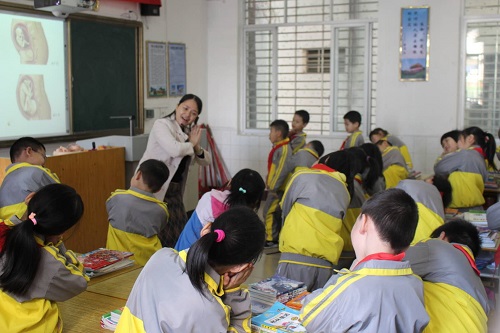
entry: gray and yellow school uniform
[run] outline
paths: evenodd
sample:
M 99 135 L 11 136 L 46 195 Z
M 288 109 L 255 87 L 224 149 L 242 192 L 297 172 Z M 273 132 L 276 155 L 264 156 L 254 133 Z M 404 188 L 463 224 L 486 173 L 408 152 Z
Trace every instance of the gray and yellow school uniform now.
M 387 135 L 386 138 L 389 143 L 393 146 L 397 146 L 400 151 L 406 163 L 406 165 L 409 170 L 413 169 L 413 165 L 412 161 L 408 148 L 404 142 L 397 137 L 392 135 Z
M 115 250 L 133 252 L 134 256 L 133 258 L 137 264 L 144 266 L 151 256 L 162 247 L 158 234 L 166 226 L 168 219 L 167 204 L 155 198 L 153 194 L 133 187 L 128 190 L 118 190 L 112 193 L 106 204 L 109 224 L 106 248 Z
M 289 160 L 289 164 L 288 169 L 291 173 L 295 172 L 299 168 L 310 168 L 319 158 L 318 153 L 310 148 L 304 148 L 299 150 L 294 154 L 293 154 Z
M 487 332 L 487 315 L 490 309 L 486 293 L 480 277 L 473 269 L 469 260 L 473 261 L 474 259 L 469 249 L 465 245 L 453 244 L 437 239 L 428 239 L 412 246 L 407 250 L 405 259 L 409 261 L 414 272 L 424 280 L 424 287 L 425 305 L 430 318 L 429 325 L 425 332 Z M 461 247 L 461 250 L 456 247 Z
M 418 222 L 414 238 L 411 244 L 414 244 L 429 237 L 434 230 L 444 224 L 445 218 L 444 210 L 441 196 L 437 188 L 433 185 L 421 180 L 412 180 L 409 179 L 400 181 L 396 187 L 403 190 L 413 198 L 417 205 L 419 216 Z
M 281 228 L 282 222 L 276 212 L 284 190 L 289 174 L 292 170 L 289 169 L 290 165 L 289 161 L 292 156 L 292 152 L 288 138 L 274 144 L 273 152 L 270 160 L 268 160 L 268 174 L 266 178 L 266 185 L 268 192 L 266 200 L 263 209 L 263 216 L 266 227 L 266 240 L 268 241 L 277 242 Z
M 343 223 L 341 231 L 341 236 L 344 242 L 344 246 L 337 266 L 339 268 L 349 268 L 356 257 L 352 244 L 351 237 L 351 232 L 356 220 L 360 213 L 362 205 L 366 201 L 367 195 L 362 185 L 361 175 L 356 175 L 353 185 L 354 189 L 349 206 L 347 210 L 346 215 L 343 220 Z
M 62 332 L 63 326 L 57 302 L 65 301 L 77 295 L 86 290 L 88 279 L 83 272 L 84 268 L 72 251 L 66 249 L 62 241 L 55 244 L 50 243 L 45 246 L 43 236 L 34 236 L 41 252 L 39 266 L 32 284 L 25 295 L 21 296 L 13 295 L 0 290 L 0 332 Z M 11 220 L 14 225 L 20 222 L 16 217 Z M 0 272 L 3 267 L 3 261 L 0 261 Z
M 498 202 L 488 208 L 486 212 L 486 216 L 488 225 L 488 228 L 494 230 L 499 230 L 500 228 L 500 202 Z
M 400 181 L 408 177 L 408 172 L 407 168 L 406 163 L 403 156 L 397 147 L 389 146 L 382 152 L 383 168 L 383 174 L 385 179 L 386 185 L 386 189 L 392 188 L 396 186 Z
M 314 292 L 304 299 L 300 317 L 308 332 L 380 332 L 389 333 L 403 332 L 407 333 L 416 332 L 421 332 L 427 324 L 429 319 L 424 307 L 423 285 L 421 279 L 413 274 L 408 262 L 384 260 L 370 260 L 359 264 L 351 271 L 344 269 L 332 277 L 323 288 Z
M 454 208 L 469 208 L 481 206 L 485 203 L 483 195 L 484 187 L 484 183 L 487 179 L 488 175 L 485 161 L 481 154 L 473 149 L 463 149 L 445 155 L 438 159 L 434 167 L 435 174 L 449 174 L 448 179 L 452 187 L 452 200 L 449 207 Z
M 48 169 L 41 166 L 23 162 L 10 164 L 6 169 L 5 177 L 0 188 L 0 219 L 6 220 L 6 224 L 13 225 L 7 220 L 14 216 L 21 218 L 26 211 L 27 207 L 24 201 L 28 194 L 38 191 L 43 186 L 60 182 L 58 177 Z
M 126 304 L 115 332 L 139 333 L 137 332 L 158 333 L 164 332 L 175 333 L 198 332 L 250 332 L 251 306 L 249 294 L 246 289 L 237 288 L 230 290 L 223 290 L 223 278 L 212 268 L 207 264 L 204 278 L 205 282 L 204 295 L 200 294 L 192 285 L 186 271 L 186 263 L 187 251 L 177 252 L 170 248 L 164 248 L 154 254 L 143 269 L 136 281 Z
M 289 143 L 292 149 L 292 154 L 296 153 L 306 145 L 306 139 L 307 135 L 306 133 L 302 131 L 302 132 L 295 134 L 290 137 L 290 143 Z
M 286 189 L 281 203 L 284 223 L 279 239 L 279 247 L 281 254 L 276 273 L 295 280 L 304 282 L 311 291 L 323 286 L 332 274 L 341 254 L 344 244 L 341 234 L 342 222 L 350 201 L 350 197 L 345 182 L 345 175 L 318 163 L 313 168 L 297 171 L 292 177 Z
M 358 147 L 364 144 L 364 139 L 361 131 L 358 130 L 358 131 L 351 133 L 343 142 L 340 148 L 340 150 L 346 149 L 354 147 Z

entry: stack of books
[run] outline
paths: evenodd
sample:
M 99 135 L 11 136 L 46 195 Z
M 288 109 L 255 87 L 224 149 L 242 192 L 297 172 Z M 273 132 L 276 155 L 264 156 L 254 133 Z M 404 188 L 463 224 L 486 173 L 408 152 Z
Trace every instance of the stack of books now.
M 487 227 L 486 212 L 487 211 L 477 210 L 470 210 L 470 211 L 463 213 L 463 219 L 473 224 L 477 227 Z
M 481 246 L 482 249 L 495 249 L 497 245 L 498 233 L 498 232 L 486 228 L 480 227 L 478 227 L 479 235 L 481 239 L 482 243 Z
M 276 301 L 266 312 L 252 318 L 251 323 L 251 333 L 283 333 L 302 332 L 306 332 L 306 330 L 301 324 L 299 318 L 299 311 L 290 308 Z
M 286 303 L 301 293 L 307 290 L 307 286 L 302 282 L 290 279 L 277 275 L 249 285 L 249 291 L 252 302 L 252 311 L 255 315 L 263 312 L 270 308 L 275 302 Z
M 115 271 L 119 269 L 133 265 L 134 261 L 128 258 L 133 255 L 133 253 L 107 249 L 103 248 L 99 248 L 99 249 L 82 254 L 78 256 L 78 260 L 85 266 L 85 274 L 91 278 Z
M 102 316 L 100 322 L 101 327 L 108 330 L 115 331 L 118 322 L 122 313 L 123 309 L 123 307 L 109 312 L 103 315 Z
M 290 300 L 291 301 L 286 302 L 285 305 L 293 309 L 297 310 L 301 310 L 303 304 L 302 303 L 303 299 L 308 295 L 311 293 L 307 291 L 304 291 L 298 295 Z

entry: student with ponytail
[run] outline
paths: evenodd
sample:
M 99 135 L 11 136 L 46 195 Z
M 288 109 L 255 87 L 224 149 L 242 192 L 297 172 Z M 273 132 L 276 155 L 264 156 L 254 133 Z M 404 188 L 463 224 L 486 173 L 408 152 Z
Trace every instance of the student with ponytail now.
M 204 194 L 199 201 L 194 211 L 180 235 L 174 249 L 179 251 L 189 248 L 196 240 L 200 238 L 200 233 L 203 227 L 212 222 L 222 213 L 231 207 L 240 206 L 246 206 L 255 210 L 259 208 L 265 187 L 264 181 L 257 171 L 249 169 L 241 169 L 229 182 L 222 191 L 214 189 Z
M 62 332 L 62 323 L 58 307 L 56 302 L 67 300 L 86 290 L 88 278 L 83 274 L 83 267 L 72 251 L 66 249 L 62 241 L 62 234 L 75 225 L 83 214 L 83 201 L 73 188 L 62 184 L 50 184 L 28 196 L 27 213 L 22 220 L 12 219 L 14 226 L 10 227 L 0 223 L 0 321 L 0 331 L 13 333 L 18 332 Z
M 496 144 L 492 135 L 483 131 L 477 127 L 469 127 L 462 131 L 459 136 L 458 146 L 459 150 L 445 155 L 439 158 L 434 166 L 434 170 L 435 174 L 449 175 L 449 181 L 452 187 L 452 200 L 449 207 L 456 208 L 468 209 L 482 206 L 485 202 L 483 197 L 484 183 L 487 179 L 488 175 L 487 170 L 487 162 L 493 169 L 495 167 L 493 160 L 496 148 Z
M 234 207 L 223 213 L 202 231 L 204 235 L 187 250 L 178 252 L 170 248 L 164 248 L 153 255 L 144 268 L 137 279 L 126 304 L 115 332 L 140 333 L 152 333 L 166 332 L 173 333 L 198 332 L 250 332 L 251 305 L 248 290 L 239 287 L 249 276 L 264 247 L 265 237 L 265 227 L 255 212 L 248 207 Z
M 353 181 L 356 173 L 352 156 L 344 150 L 325 155 L 314 165 L 309 169 L 300 170 L 294 173 L 286 187 L 281 206 L 283 213 L 283 226 L 279 239 L 279 248 L 281 256 L 275 273 L 305 283 L 310 291 L 314 290 L 323 286 L 333 273 L 333 269 L 343 266 L 339 259 L 344 246 L 344 241 L 341 234 L 343 225 L 342 221 L 346 214 L 354 188 Z

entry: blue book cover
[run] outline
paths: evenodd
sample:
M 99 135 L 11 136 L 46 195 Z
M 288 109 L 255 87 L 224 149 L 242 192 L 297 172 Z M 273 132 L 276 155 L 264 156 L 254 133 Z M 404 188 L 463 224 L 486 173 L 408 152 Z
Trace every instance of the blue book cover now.
M 252 325 L 252 332 L 276 332 L 281 333 L 302 332 L 306 332 L 306 330 L 301 324 L 299 318 L 299 311 L 288 307 L 281 303 L 275 302 L 272 307 L 265 312 L 257 316 L 253 317 L 251 321 Z

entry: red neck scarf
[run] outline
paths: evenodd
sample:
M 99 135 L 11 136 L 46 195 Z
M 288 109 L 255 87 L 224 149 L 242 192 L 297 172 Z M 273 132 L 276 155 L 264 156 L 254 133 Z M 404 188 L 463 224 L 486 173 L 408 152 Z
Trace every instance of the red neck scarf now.
M 383 253 L 375 253 L 367 256 L 357 263 L 359 264 L 355 265 L 357 266 L 362 263 L 365 262 L 372 260 L 381 260 L 398 261 L 402 261 L 405 256 L 405 253 L 403 252 L 399 254 L 393 255 L 395 254 L 385 253 L 381 252 Z
M 321 163 L 317 163 L 317 164 L 311 167 L 311 169 L 321 170 L 329 172 L 336 172 L 336 170 L 327 166 L 326 165 Z
M 272 163 L 273 156 L 276 150 L 285 145 L 289 143 L 290 140 L 287 138 L 283 140 L 278 142 L 271 150 L 268 156 L 268 172 L 270 171 Z
M 464 249 L 462 245 L 458 244 L 452 244 L 453 246 L 464 254 L 469 262 L 469 263 L 474 271 L 478 276 L 480 276 L 480 272 L 477 267 L 474 260 L 466 249 Z

